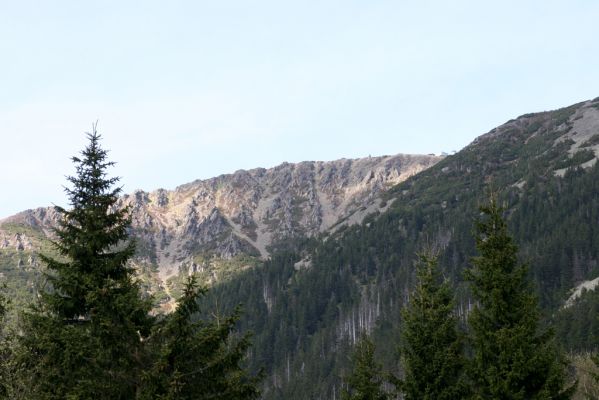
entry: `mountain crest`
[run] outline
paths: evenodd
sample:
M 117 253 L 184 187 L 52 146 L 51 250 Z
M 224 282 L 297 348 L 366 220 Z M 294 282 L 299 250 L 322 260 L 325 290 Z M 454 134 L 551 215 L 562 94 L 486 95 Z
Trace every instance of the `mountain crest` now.
M 180 265 L 199 255 L 228 259 L 243 254 L 267 259 L 272 248 L 287 240 L 303 236 L 310 237 L 331 229 L 336 225 L 358 223 L 369 213 L 381 211 L 379 195 L 388 189 L 440 161 L 442 157 L 430 155 L 400 155 L 356 159 L 344 159 L 328 162 L 310 161 L 294 164 L 285 162 L 271 169 L 260 168 L 239 171 L 205 180 L 198 180 L 182 185 L 171 191 L 160 189 L 150 192 L 138 190 L 121 198 L 118 205 L 131 207 L 132 213 L 132 229 L 138 243 L 139 258 L 156 266 L 163 280 L 178 272 Z M 4 221 L 27 225 L 49 236 L 59 217 L 52 208 L 42 208 L 23 212 Z

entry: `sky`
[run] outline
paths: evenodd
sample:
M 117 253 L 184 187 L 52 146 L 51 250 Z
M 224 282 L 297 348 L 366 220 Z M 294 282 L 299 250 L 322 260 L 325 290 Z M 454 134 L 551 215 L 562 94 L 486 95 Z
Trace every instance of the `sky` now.
M 384 1 L 257 1 L 51 1 L 0 0 L 0 219 L 34 206 L 67 205 L 63 189 L 66 175 L 74 173 L 70 159 L 86 145 L 85 134 L 96 120 L 111 160 L 118 162 L 111 173 L 121 177 L 124 191 L 170 189 L 187 182 L 256 167 L 271 167 L 286 161 L 325 160 L 405 153 L 437 153 L 459 150 L 481 134 L 521 114 L 558 108 L 599 96 L 599 42 L 596 29 L 599 18 L 599 2 L 590 0 L 446 1 L 406 0 Z

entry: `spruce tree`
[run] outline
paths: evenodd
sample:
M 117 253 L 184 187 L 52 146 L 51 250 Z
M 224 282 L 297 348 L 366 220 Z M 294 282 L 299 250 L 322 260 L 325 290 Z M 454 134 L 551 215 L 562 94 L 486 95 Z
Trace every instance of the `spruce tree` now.
M 205 293 L 205 289 L 198 287 L 195 277 L 191 276 L 187 282 L 182 297 L 178 300 L 176 310 L 157 323 L 154 330 L 147 343 L 154 358 L 153 364 L 146 373 L 138 394 L 138 399 L 143 400 L 161 399 L 166 400 L 199 400 L 204 399 L 227 400 L 251 400 L 259 397 L 258 384 L 262 375 L 251 376 L 240 366 L 249 346 L 249 336 L 245 335 L 238 339 L 233 338 L 232 334 L 239 316 L 238 311 L 223 319 L 207 321 L 199 319 L 200 309 L 198 299 Z
M 16 348 L 14 327 L 14 323 L 7 324 L 7 313 L 12 312 L 11 301 L 2 293 L 0 293 L 0 399 L 7 399 L 14 400 L 26 398 L 25 395 L 28 391 L 24 391 L 24 374 L 16 362 Z M 6 285 L 1 288 L 6 290 Z
M 529 267 L 518 262 L 517 253 L 518 249 L 508 231 L 506 223 L 502 216 L 502 210 L 492 197 L 490 204 L 481 207 L 482 217 L 476 223 L 476 246 L 480 255 L 472 259 L 472 267 L 466 271 L 466 278 L 471 284 L 471 288 L 476 304 L 469 317 L 472 338 L 473 358 L 470 370 L 476 399 L 526 400 L 547 399 L 570 399 L 576 386 L 566 387 L 566 372 L 564 359 L 554 343 L 551 331 L 542 331 L 539 326 L 540 314 L 536 298 L 527 277 Z
M 10 382 L 10 369 L 9 365 L 11 362 L 11 351 L 10 346 L 7 340 L 6 332 L 5 319 L 7 308 L 7 301 L 4 295 L 4 293 L 0 292 L 0 399 L 8 398 Z
M 129 217 L 127 208 L 119 208 L 117 203 L 121 188 L 115 186 L 119 179 L 107 177 L 107 169 L 114 163 L 107 161 L 107 151 L 100 148 L 100 138 L 94 126 L 93 132 L 88 135 L 89 143 L 80 156 L 72 158 L 76 168 L 76 175 L 67 178 L 73 187 L 65 189 L 72 209 L 55 208 L 63 216 L 55 233 L 54 245 L 60 257 L 40 256 L 46 266 L 47 288 L 40 293 L 39 303 L 23 315 L 22 333 L 20 337 L 19 364 L 28 373 L 26 389 L 31 399 L 132 399 L 135 395 L 142 358 L 142 342 L 149 332 L 152 321 L 149 316 L 150 302 L 142 299 L 139 286 L 134 277 L 134 271 L 127 263 L 135 251 L 134 242 L 128 241 Z
M 342 400 L 386 400 L 390 398 L 383 388 L 383 375 L 381 365 L 376 362 L 374 356 L 375 346 L 368 336 L 363 334 L 357 344 L 352 359 L 352 363 L 353 367 L 352 372 L 345 380 L 346 387 L 342 390 Z
M 454 296 L 448 282 L 444 280 L 439 270 L 436 257 L 426 254 L 421 254 L 416 268 L 417 285 L 410 297 L 409 303 L 403 311 L 403 319 L 400 351 L 403 362 L 404 377 L 398 385 L 406 400 L 449 400 L 465 398 L 468 392 L 464 372 L 465 362 L 463 352 L 463 338 L 457 327 L 457 319 L 454 313 Z

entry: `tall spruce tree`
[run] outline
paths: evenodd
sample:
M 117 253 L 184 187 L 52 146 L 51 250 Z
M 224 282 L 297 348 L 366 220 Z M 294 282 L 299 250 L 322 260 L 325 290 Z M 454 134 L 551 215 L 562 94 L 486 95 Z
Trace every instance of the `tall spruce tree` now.
M 186 284 L 183 295 L 178 301 L 176 310 L 158 322 L 147 343 L 154 357 L 153 364 L 144 375 L 144 379 L 139 391 L 138 399 L 145 400 L 161 399 L 166 400 L 199 400 L 204 399 L 227 400 L 250 400 L 259 397 L 258 384 L 262 375 L 251 376 L 242 368 L 241 364 L 250 344 L 248 334 L 236 340 L 230 336 L 238 319 L 238 312 L 221 320 L 204 321 L 198 318 L 200 310 L 198 300 L 206 291 L 198 286 L 195 277 L 191 276 Z
M 550 331 L 542 331 L 539 327 L 540 314 L 536 298 L 527 277 L 528 266 L 517 261 L 517 248 L 508 232 L 506 223 L 502 216 L 502 210 L 493 197 L 488 205 L 481 207 L 482 217 L 476 223 L 476 246 L 480 255 L 472 259 L 472 267 L 465 272 L 466 279 L 471 283 L 471 288 L 476 304 L 469 318 L 474 353 L 470 370 L 476 399 L 499 399 L 503 400 L 570 399 L 576 386 L 566 387 L 566 366 L 563 357 L 557 349 Z
M 437 259 L 429 254 L 420 254 L 416 269 L 417 285 L 410 298 L 409 303 L 403 311 L 403 319 L 400 351 L 403 363 L 404 377 L 397 385 L 406 400 L 453 400 L 467 397 L 468 391 L 465 376 L 465 361 L 463 353 L 463 335 L 457 330 L 457 319 L 454 313 L 454 297 L 449 282 L 443 279 L 437 263 Z
M 10 369 L 9 365 L 11 361 L 11 350 L 7 340 L 6 333 L 5 319 L 7 308 L 7 301 L 4 295 L 4 293 L 0 292 L 0 399 L 8 398 L 10 382 Z
M 351 373 L 345 380 L 346 387 L 342 390 L 342 400 L 386 400 L 390 398 L 383 388 L 384 379 L 381 365 L 377 363 L 374 357 L 375 345 L 365 333 L 360 339 L 356 345 L 352 359 L 353 369 Z
M 55 233 L 57 238 L 54 245 L 60 256 L 56 258 L 44 254 L 40 257 L 47 267 L 48 288 L 40 293 L 39 303 L 24 315 L 20 340 L 19 359 L 20 367 L 29 374 L 24 391 L 30 399 L 131 399 L 135 397 L 143 356 L 142 339 L 148 335 L 152 322 L 149 316 L 150 303 L 142 298 L 138 284 L 134 278 L 134 272 L 127 262 L 134 253 L 134 243 L 128 240 L 129 217 L 127 208 L 118 208 L 117 201 L 122 188 L 116 186 L 118 178 L 107 178 L 107 169 L 114 163 L 107 161 L 107 151 L 100 148 L 100 138 L 94 126 L 93 132 L 88 135 L 89 143 L 79 157 L 73 157 L 77 175 L 67 178 L 73 187 L 65 189 L 72 208 L 68 210 L 60 207 L 55 208 L 63 216 Z

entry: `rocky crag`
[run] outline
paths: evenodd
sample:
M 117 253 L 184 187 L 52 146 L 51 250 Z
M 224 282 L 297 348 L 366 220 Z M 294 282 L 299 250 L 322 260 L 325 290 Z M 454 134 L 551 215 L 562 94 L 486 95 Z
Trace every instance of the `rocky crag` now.
M 344 159 L 328 162 L 304 162 L 296 164 L 285 163 L 270 169 L 258 168 L 247 171 L 243 170 L 206 180 L 198 180 L 170 190 L 159 189 L 152 192 L 138 191 L 122 197 L 121 206 L 130 206 L 133 221 L 132 232 L 138 244 L 137 264 L 151 267 L 162 282 L 177 274 L 183 266 L 193 272 L 200 272 L 204 267 L 196 258 L 228 260 L 243 255 L 266 259 L 273 248 L 289 239 L 314 236 L 345 224 L 359 223 L 366 215 L 385 209 L 379 196 L 388 189 L 438 162 L 442 157 L 430 155 L 401 155 L 357 159 Z M 39 238 L 50 237 L 59 217 L 53 208 L 39 208 L 22 212 L 0 222 L 0 247 L 17 251 L 35 250 Z M 27 230 L 20 233 L 19 226 Z M 33 242 L 30 231 L 35 233 Z

